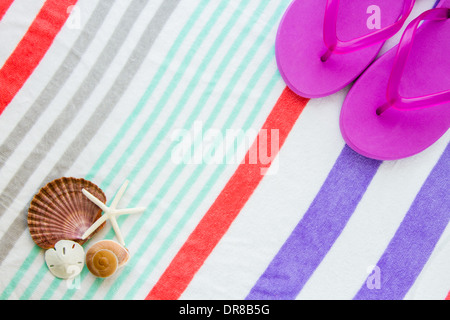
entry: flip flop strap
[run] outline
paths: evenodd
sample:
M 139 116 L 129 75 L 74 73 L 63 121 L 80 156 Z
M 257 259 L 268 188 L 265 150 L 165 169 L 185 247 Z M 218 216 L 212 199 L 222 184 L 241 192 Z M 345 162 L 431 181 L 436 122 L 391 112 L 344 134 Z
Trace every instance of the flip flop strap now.
M 337 25 L 339 0 L 327 0 L 324 23 L 323 36 L 325 44 L 330 52 L 337 53 L 347 53 L 356 51 L 383 41 L 391 37 L 399 31 L 409 15 L 414 5 L 415 0 L 405 0 L 402 13 L 398 21 L 389 26 L 366 35 L 349 41 L 342 41 L 337 38 Z
M 396 56 L 394 62 L 388 83 L 387 90 L 387 103 L 377 109 L 377 113 L 379 115 L 391 107 L 404 110 L 414 110 L 421 109 L 445 103 L 450 101 L 450 90 L 424 96 L 409 98 L 402 97 L 399 92 L 400 84 L 409 55 L 411 51 L 417 30 L 421 21 L 425 20 L 442 21 L 450 18 L 450 8 L 438 8 L 426 11 L 413 20 L 406 28 L 399 43 Z

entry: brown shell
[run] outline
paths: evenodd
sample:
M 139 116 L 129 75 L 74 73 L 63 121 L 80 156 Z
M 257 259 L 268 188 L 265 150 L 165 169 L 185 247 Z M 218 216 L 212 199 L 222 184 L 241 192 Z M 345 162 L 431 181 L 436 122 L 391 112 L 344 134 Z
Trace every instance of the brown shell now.
M 127 249 L 118 243 L 112 240 L 101 240 L 96 243 L 90 247 L 86 254 L 86 260 L 89 260 L 95 252 L 104 249 L 112 251 L 117 257 L 118 259 L 119 267 L 125 265 L 128 260 L 130 256 L 128 249 Z
M 104 203 L 106 203 L 106 197 L 102 190 L 95 184 L 84 179 L 79 179 L 71 177 L 64 177 L 52 181 L 43 187 L 39 191 L 32 200 L 28 212 L 28 226 L 32 238 L 35 243 L 42 248 L 46 249 L 53 248 L 56 242 L 60 240 L 73 240 L 81 245 L 87 241 L 95 232 L 87 239 L 83 240 L 81 238 L 84 233 L 101 215 L 102 210 L 98 207 L 83 194 L 81 190 L 84 188 Z M 104 222 L 96 231 L 100 230 L 105 224 Z
M 85 262 L 90 272 L 97 277 L 104 278 L 108 277 L 115 273 L 118 267 L 118 259 L 116 255 L 111 251 L 106 249 L 102 249 L 93 253 L 89 260 Z
M 92 274 L 98 277 L 105 278 L 110 276 L 115 273 L 116 269 L 126 264 L 130 256 L 128 250 L 115 241 L 109 240 L 103 240 L 96 243 L 90 247 L 86 254 L 86 258 L 85 259 L 87 267 Z

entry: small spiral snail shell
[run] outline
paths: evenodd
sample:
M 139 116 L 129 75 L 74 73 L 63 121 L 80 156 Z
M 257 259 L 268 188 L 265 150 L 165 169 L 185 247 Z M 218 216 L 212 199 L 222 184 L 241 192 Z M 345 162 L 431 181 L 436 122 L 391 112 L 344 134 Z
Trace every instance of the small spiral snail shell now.
M 104 278 L 108 277 L 114 274 L 118 268 L 126 264 L 129 258 L 129 254 L 128 250 L 119 244 L 114 241 L 110 240 L 102 240 L 90 247 L 86 254 L 86 263 L 87 267 L 92 274 L 97 277 Z

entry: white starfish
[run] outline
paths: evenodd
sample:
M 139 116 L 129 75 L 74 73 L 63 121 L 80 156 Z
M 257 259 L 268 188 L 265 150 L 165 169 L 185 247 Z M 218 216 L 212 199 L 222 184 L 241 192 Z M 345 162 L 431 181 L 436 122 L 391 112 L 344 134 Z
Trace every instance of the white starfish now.
M 86 190 L 82 189 L 83 194 L 95 204 L 103 210 L 104 214 L 89 227 L 85 232 L 82 237 L 83 240 L 88 237 L 102 224 L 107 220 L 110 221 L 117 237 L 121 245 L 125 246 L 125 243 L 117 222 L 116 217 L 121 215 L 128 214 L 140 213 L 145 211 L 145 207 L 132 208 L 124 209 L 116 209 L 117 204 L 123 195 L 128 184 L 126 180 L 117 193 L 110 206 L 107 206 L 101 201 L 93 195 Z

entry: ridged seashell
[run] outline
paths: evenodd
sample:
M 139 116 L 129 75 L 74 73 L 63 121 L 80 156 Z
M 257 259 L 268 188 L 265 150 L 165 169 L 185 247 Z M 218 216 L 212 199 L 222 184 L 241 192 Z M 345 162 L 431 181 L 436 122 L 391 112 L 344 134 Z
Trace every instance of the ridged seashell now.
M 115 241 L 109 240 L 102 240 L 90 247 L 86 254 L 86 259 L 85 257 L 86 264 L 90 272 L 97 277 L 104 278 L 108 277 L 114 274 L 118 268 L 126 264 L 130 256 L 128 250 Z
M 67 240 L 61 240 L 56 243 L 54 248 L 48 249 L 45 253 L 45 260 L 48 267 L 51 273 L 55 276 L 59 278 L 66 279 L 70 279 L 75 277 L 80 274 L 84 266 L 84 262 L 85 256 L 83 247 L 77 243 L 73 241 Z
M 101 189 L 93 183 L 84 179 L 80 179 L 69 177 L 64 177 L 52 181 L 43 187 L 39 191 L 32 200 L 28 212 L 28 225 L 31 236 L 35 243 L 42 248 L 46 249 L 53 248 L 56 242 L 60 240 L 70 240 L 75 241 L 81 245 L 89 239 L 82 240 L 82 236 L 87 229 L 101 216 L 101 210 L 81 192 L 83 188 L 87 190 L 103 202 L 106 203 L 106 197 Z M 98 231 L 106 224 L 104 223 L 96 230 Z

